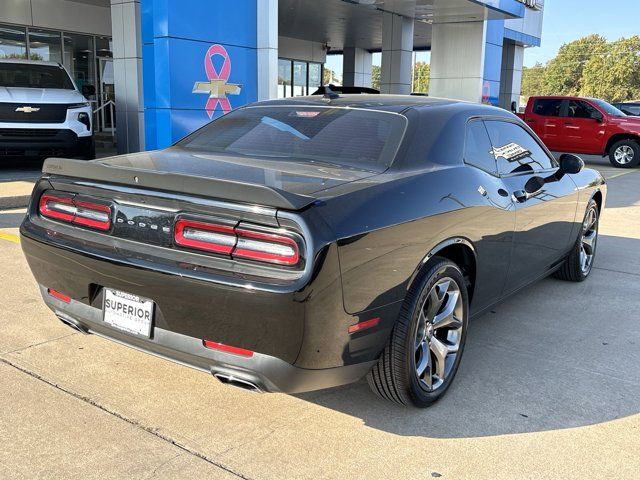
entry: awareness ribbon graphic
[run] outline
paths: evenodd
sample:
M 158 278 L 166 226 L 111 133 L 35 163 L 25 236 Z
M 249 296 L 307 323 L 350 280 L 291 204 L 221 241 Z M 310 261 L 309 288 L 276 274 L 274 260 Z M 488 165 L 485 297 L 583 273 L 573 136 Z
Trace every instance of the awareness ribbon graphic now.
M 231 73 L 231 60 L 226 49 L 221 45 L 216 44 L 211 46 L 206 52 L 204 60 L 204 66 L 208 81 L 206 82 L 196 82 L 192 93 L 205 93 L 210 95 L 204 108 L 211 119 L 218 105 L 225 114 L 233 109 L 227 95 L 238 95 L 242 89 L 240 85 L 227 83 Z M 223 57 L 223 63 L 219 71 L 216 70 L 213 61 L 213 57 L 217 55 Z

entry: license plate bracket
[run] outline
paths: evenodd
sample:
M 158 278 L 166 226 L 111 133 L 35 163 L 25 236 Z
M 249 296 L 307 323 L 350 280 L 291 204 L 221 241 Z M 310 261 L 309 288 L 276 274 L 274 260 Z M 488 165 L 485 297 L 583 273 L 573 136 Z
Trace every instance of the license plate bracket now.
M 104 291 L 103 312 L 103 321 L 107 324 L 116 329 L 131 335 L 147 338 L 151 337 L 151 330 L 154 316 L 155 304 L 152 300 L 129 293 L 111 289 L 105 287 Z

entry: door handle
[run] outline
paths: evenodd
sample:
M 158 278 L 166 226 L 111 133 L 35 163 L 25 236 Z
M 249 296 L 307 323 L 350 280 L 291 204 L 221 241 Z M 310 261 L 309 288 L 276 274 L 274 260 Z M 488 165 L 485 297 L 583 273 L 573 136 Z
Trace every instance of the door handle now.
M 524 190 L 518 190 L 513 192 L 512 197 L 513 195 L 513 200 L 518 203 L 522 203 L 526 202 L 529 196 Z
M 565 122 L 564 125 L 567 126 L 573 126 L 574 124 L 570 122 Z

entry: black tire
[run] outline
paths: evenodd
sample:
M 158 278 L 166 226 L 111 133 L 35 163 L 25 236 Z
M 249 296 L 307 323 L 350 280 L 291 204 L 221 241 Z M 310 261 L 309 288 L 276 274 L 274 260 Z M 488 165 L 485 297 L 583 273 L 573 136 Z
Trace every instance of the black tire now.
M 580 282 L 586 280 L 592 271 L 597 249 L 598 231 L 600 214 L 598 204 L 592 199 L 588 204 L 578 238 L 568 257 L 559 269 L 553 274 L 556 278 L 567 281 Z M 584 264 L 583 247 L 586 247 L 585 240 L 591 231 L 592 227 L 595 234 L 592 241 L 588 242 L 591 246 L 591 252 L 584 252 L 585 255 L 591 255 L 586 269 Z M 594 218 L 595 223 L 591 223 L 591 218 Z M 595 215 L 595 217 L 590 216 Z
M 624 139 L 614 144 L 609 151 L 609 158 L 610 162 L 614 167 L 621 168 L 634 168 L 640 164 L 640 143 L 632 139 Z M 617 157 L 617 153 L 621 153 L 621 149 L 626 150 L 627 156 Z M 631 159 L 629 159 L 629 155 L 633 155 Z
M 96 153 L 95 142 L 92 138 L 87 148 L 86 149 L 82 158 L 86 160 L 92 160 L 96 158 Z
M 367 375 L 368 382 L 374 393 L 383 398 L 404 405 L 422 408 L 430 406 L 446 393 L 457 371 L 465 345 L 469 313 L 469 306 L 467 284 L 461 270 L 455 263 L 440 257 L 434 257 L 427 265 L 407 294 L 399 316 L 387 345 L 377 363 Z M 424 350 L 416 346 L 419 337 L 427 336 L 426 327 L 419 331 L 420 326 L 430 322 L 419 322 L 420 313 L 423 308 L 431 309 L 431 295 L 433 289 L 444 288 L 440 285 L 447 285 L 448 279 L 452 280 L 457 288 L 457 292 L 450 287 L 455 295 L 456 314 L 451 317 L 459 321 L 460 326 L 447 331 L 445 326 L 438 330 L 431 328 L 430 342 L 439 335 L 447 333 L 447 341 L 450 337 L 455 337 L 457 345 L 457 353 L 449 353 L 442 358 L 449 361 L 440 363 L 447 366 L 447 373 L 437 387 L 430 391 L 424 381 L 419 378 L 418 369 L 424 363 L 417 364 L 416 355 L 421 357 Z M 428 368 L 423 375 L 431 383 L 434 378 L 441 378 L 431 374 L 438 363 L 431 349 L 427 348 Z M 454 298 L 448 289 L 437 308 L 445 308 Z M 422 345 L 428 340 L 423 340 Z

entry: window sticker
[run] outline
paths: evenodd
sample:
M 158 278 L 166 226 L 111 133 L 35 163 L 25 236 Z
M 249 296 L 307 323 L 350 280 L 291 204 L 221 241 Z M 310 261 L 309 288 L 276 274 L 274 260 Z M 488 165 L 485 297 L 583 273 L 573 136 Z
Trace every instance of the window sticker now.
M 497 160 L 501 157 L 510 162 L 515 162 L 531 156 L 531 152 L 523 147 L 515 143 L 511 143 L 501 147 L 497 147 L 493 148 L 492 152 L 496 160 Z
M 320 111 L 296 111 L 295 113 L 297 117 L 308 118 L 313 118 L 319 115 Z

